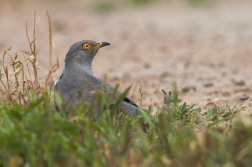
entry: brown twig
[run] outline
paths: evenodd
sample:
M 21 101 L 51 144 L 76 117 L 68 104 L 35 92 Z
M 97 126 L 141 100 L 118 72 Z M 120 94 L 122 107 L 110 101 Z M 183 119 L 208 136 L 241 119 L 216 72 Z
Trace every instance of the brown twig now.
M 59 67 L 59 63 L 57 51 L 55 46 L 52 41 L 52 34 L 51 21 L 49 13 L 45 10 L 37 19 L 36 16 L 36 10 L 34 13 L 34 17 L 32 38 L 30 38 L 28 31 L 28 26 L 26 21 L 26 34 L 29 45 L 29 50 L 21 50 L 22 55 L 24 60 L 20 60 L 18 57 L 18 53 L 15 53 L 15 56 L 12 57 L 8 52 L 11 48 L 5 50 L 2 57 L 2 70 L 0 74 L 0 84 L 2 84 L 2 87 L 0 87 L 0 92 L 6 95 L 7 99 L 4 100 L 15 101 L 22 105 L 28 105 L 32 95 L 35 95 L 36 100 L 37 99 L 43 96 L 43 91 L 46 91 L 51 84 L 50 80 L 52 75 Z M 38 50 L 36 44 L 36 26 L 41 16 L 46 13 L 48 21 L 49 39 L 49 69 L 46 78 L 45 82 L 42 86 L 39 80 L 39 75 L 38 71 L 37 62 Z M 56 64 L 53 65 L 52 51 L 53 47 L 55 49 L 56 57 Z M 10 56 L 10 63 L 6 65 L 6 55 Z M 51 99 L 52 87 L 49 87 L 49 95 L 50 93 L 49 99 Z

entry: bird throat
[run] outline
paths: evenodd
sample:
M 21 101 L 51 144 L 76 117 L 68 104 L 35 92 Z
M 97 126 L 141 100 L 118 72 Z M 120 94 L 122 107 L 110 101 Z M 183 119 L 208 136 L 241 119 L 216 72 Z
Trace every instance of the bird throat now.
M 75 63 L 69 66 L 66 65 L 63 71 L 63 73 L 68 73 L 68 75 L 70 75 L 74 77 L 74 76 L 78 76 L 87 75 L 93 76 L 92 66 L 89 64 L 85 64 Z

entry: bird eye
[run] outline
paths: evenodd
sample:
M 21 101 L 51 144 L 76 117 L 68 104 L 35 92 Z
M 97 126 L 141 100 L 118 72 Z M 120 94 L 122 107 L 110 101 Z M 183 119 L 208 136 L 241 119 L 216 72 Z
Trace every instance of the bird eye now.
M 91 48 L 91 44 L 89 43 L 84 43 L 82 46 L 83 49 L 85 50 L 89 50 Z

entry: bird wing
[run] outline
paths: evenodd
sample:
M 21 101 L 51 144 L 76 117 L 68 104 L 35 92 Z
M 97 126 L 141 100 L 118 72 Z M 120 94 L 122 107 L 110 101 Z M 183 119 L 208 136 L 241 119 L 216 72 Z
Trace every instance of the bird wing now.
M 114 89 L 111 85 L 106 83 L 104 87 L 104 82 L 101 80 L 92 76 L 89 76 L 85 81 L 84 80 L 80 86 L 80 83 L 73 80 L 68 79 L 70 78 L 62 74 L 60 78 L 55 85 L 55 90 L 60 90 L 60 94 L 63 96 L 63 100 L 68 102 L 71 103 L 79 101 L 83 96 L 84 95 L 85 96 L 85 100 L 89 102 L 93 101 L 95 97 L 95 93 L 98 91 L 99 92 L 104 93 L 108 100 L 112 97 L 113 99 L 112 103 L 114 103 L 122 96 L 122 92 L 118 91 L 114 94 Z M 128 97 L 123 98 L 123 102 L 136 106 L 137 106 L 135 102 L 131 99 Z M 84 85 L 82 84 L 85 83 Z
M 123 101 L 127 103 L 131 104 L 135 106 L 137 106 L 135 102 L 133 100 L 126 96 Z M 115 89 L 110 85 L 108 83 L 107 88 L 108 95 L 109 94 L 114 93 L 110 91 L 112 90 L 110 89 Z M 119 91 L 117 91 L 116 95 L 115 95 L 117 99 L 121 96 L 122 96 L 122 93 Z
M 116 89 L 109 84 L 107 82 L 105 87 L 104 84 L 105 83 L 101 80 L 97 78 L 93 77 L 94 78 L 90 78 L 89 80 L 91 84 L 92 86 L 93 84 L 93 90 L 103 92 L 105 91 L 107 99 L 110 99 L 112 95 L 116 96 L 114 97 L 114 101 L 118 100 L 122 95 L 123 94 L 119 91 L 117 91 L 115 95 L 114 94 L 114 89 Z M 133 100 L 126 96 L 123 101 L 127 103 L 131 104 L 135 106 L 137 106 L 137 105 Z M 107 90 L 104 90 L 105 89 Z

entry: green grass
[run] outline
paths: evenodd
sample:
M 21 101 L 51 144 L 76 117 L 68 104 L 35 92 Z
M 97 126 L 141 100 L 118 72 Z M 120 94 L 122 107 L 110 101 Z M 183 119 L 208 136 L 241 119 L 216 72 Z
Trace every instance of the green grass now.
M 100 13 L 105 13 L 116 10 L 118 7 L 116 3 L 114 1 L 110 2 L 104 1 L 100 1 L 102 2 L 97 2 L 92 5 L 91 7 L 93 11 Z
M 127 6 L 130 7 L 139 7 L 151 5 L 155 5 L 155 4 L 163 2 L 167 2 L 168 3 L 172 1 L 173 0 L 125 0 L 121 1 L 112 0 L 108 1 L 97 1 L 92 3 L 91 8 L 94 11 L 98 13 L 107 13 L 117 11 L 122 9 Z M 200 7 L 206 7 L 214 5 L 219 1 L 217 0 L 181 0 L 183 3 L 183 1 L 189 5 L 187 6 Z
M 200 109 L 192 106 L 188 107 L 184 104 L 179 104 L 175 101 L 167 103 L 163 106 L 159 108 L 159 113 L 152 118 L 146 112 L 135 118 L 124 116 L 119 119 L 111 114 L 110 110 L 104 109 L 99 117 L 95 116 L 87 116 L 84 109 L 84 114 L 80 114 L 73 119 L 62 116 L 54 111 L 54 106 L 49 103 L 49 94 L 45 93 L 42 98 L 32 101 L 29 105 L 24 107 L 16 103 L 2 104 L 0 110 L 0 166 L 96 166 L 207 166 L 221 166 L 225 165 L 234 166 L 250 166 L 252 159 L 252 126 L 246 126 L 240 121 L 232 122 L 237 110 L 229 107 L 222 109 L 214 107 L 205 113 L 201 113 Z M 82 112 L 82 108 L 76 113 Z M 98 101 L 103 99 L 99 96 Z M 172 93 L 176 92 L 176 88 Z
M 136 117 L 123 116 L 118 117 L 115 113 L 122 98 L 118 100 L 111 110 L 105 102 L 104 94 L 97 94 L 97 99 L 101 112 L 100 116 L 96 114 L 97 106 L 81 106 L 75 109 L 76 116 L 69 118 L 63 108 L 56 114 L 52 100 L 52 89 L 50 81 L 51 74 L 55 72 L 58 61 L 54 67 L 52 61 L 44 84 L 38 80 L 39 72 L 36 65 L 37 52 L 35 27 L 37 22 L 35 15 L 33 35 L 30 41 L 27 29 L 28 40 L 30 45 L 30 51 L 21 51 L 28 58 L 22 62 L 19 58 L 19 52 L 13 56 L 8 54 L 8 49 L 3 54 L 3 59 L 8 56 L 11 64 L 2 64 L 0 83 L 1 100 L 0 104 L 0 167 L 8 166 L 12 167 L 21 166 L 29 167 L 74 166 L 140 166 L 146 167 L 159 166 L 202 166 L 206 167 L 219 166 L 251 166 L 252 160 L 252 125 L 246 125 L 237 117 L 239 110 L 236 106 L 219 108 L 213 106 L 205 112 L 198 108 L 179 102 L 179 94 L 175 83 L 171 92 L 162 91 L 165 101 L 163 105 L 158 106 L 158 111 L 155 116 L 151 117 L 152 109 L 141 110 L 141 114 Z M 140 105 L 145 91 L 140 85 Z M 47 12 L 49 24 L 49 36 L 51 40 L 50 16 Z M 60 103 L 60 97 L 55 100 Z M 126 95 L 129 89 L 122 94 Z
M 136 6 L 146 5 L 152 3 L 160 1 L 161 0 L 130 0 L 131 3 Z
M 210 6 L 215 4 L 219 1 L 217 0 L 184 0 L 191 6 Z

